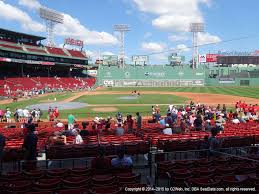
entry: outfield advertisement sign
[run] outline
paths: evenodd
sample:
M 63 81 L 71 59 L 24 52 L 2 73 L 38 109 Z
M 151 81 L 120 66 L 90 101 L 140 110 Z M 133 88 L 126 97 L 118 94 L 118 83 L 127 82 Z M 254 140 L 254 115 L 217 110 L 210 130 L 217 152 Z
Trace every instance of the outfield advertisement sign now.
M 132 62 L 137 63 L 146 63 L 150 60 L 149 59 L 147 55 L 136 55 L 132 56 Z
M 87 73 L 89 76 L 96 77 L 98 72 L 96 71 L 98 70 L 87 70 Z
M 235 83 L 235 78 L 219 78 L 219 83 L 224 84 L 231 84 Z
M 177 79 L 173 80 L 149 80 L 142 79 L 138 80 L 102 80 L 102 85 L 106 87 L 148 87 L 166 87 L 183 86 L 187 86 L 185 87 L 192 86 L 204 86 L 204 81 L 203 79 L 199 80 L 185 80 L 187 79 L 181 80 Z

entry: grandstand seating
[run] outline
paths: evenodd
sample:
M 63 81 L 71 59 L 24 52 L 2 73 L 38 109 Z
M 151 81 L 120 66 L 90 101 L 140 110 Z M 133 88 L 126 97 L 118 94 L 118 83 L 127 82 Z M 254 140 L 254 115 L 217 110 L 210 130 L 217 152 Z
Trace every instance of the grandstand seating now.
M 27 51 L 39 53 L 47 54 L 47 52 L 45 50 L 37 48 L 27 48 L 26 47 Z
M 8 44 L 0 43 L 0 47 L 3 47 L 11 49 L 20 50 L 22 51 L 23 50 L 22 46 L 21 46 L 17 44 L 16 45 L 12 45 Z
M 0 80 L 0 82 L 1 86 L 5 84 L 10 88 L 12 94 L 18 90 L 22 91 L 36 89 L 42 89 L 46 87 L 55 88 L 57 89 L 61 87 L 64 89 L 74 89 L 80 87 L 80 88 L 84 88 L 88 86 L 91 87 L 94 85 L 96 80 L 93 78 L 64 78 L 44 77 L 18 77 L 14 78 L 8 78 L 5 80 Z M 6 96 L 6 94 L 3 87 L 2 87 L 0 87 L 0 96 Z
M 71 56 L 81 58 L 85 58 L 85 57 L 81 51 L 71 50 L 67 50 L 70 54 Z
M 2 174 L 0 177 L 0 186 L 1 192 L 10 193 L 18 192 L 37 193 L 57 193 L 61 194 L 70 193 L 88 193 L 88 191 L 91 193 L 117 193 L 122 190 L 125 191 L 124 187 L 137 185 L 148 186 L 140 183 L 141 174 L 132 173 L 132 169 L 107 169 L 108 174 L 96 175 L 94 169 L 81 168 L 83 169 L 65 169 L 43 170 L 25 171 L 21 173 L 12 173 Z M 77 173 L 73 174 L 75 170 Z
M 63 50 L 62 48 L 50 47 L 46 47 L 49 53 L 51 54 L 64 56 L 68 56 Z

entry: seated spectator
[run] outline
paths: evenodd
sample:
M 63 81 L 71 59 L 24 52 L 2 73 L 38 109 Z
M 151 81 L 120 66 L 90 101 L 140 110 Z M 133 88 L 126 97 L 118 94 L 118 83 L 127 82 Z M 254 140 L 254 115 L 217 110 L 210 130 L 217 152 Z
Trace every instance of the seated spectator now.
M 106 157 L 105 156 L 105 149 L 104 147 L 100 147 L 99 150 L 98 156 L 91 161 L 91 167 L 95 169 L 103 169 L 105 170 L 111 168 L 111 162 L 110 158 Z
M 67 141 L 66 140 L 66 136 L 62 135 L 60 134 L 62 133 L 56 132 L 55 132 L 53 136 L 50 136 L 47 143 L 49 143 L 47 144 L 51 146 L 54 145 L 66 145 Z
M 89 135 L 89 131 L 87 130 L 87 126 L 89 126 L 89 122 L 82 122 L 82 127 L 84 128 L 80 131 L 80 135 L 83 136 L 88 136 Z
M 79 132 L 79 130 L 77 130 L 73 133 L 75 133 L 75 137 L 74 144 L 83 144 L 84 142 Z
M 65 127 L 64 126 L 64 124 L 60 121 L 58 119 L 56 126 L 56 127 L 61 128 Z
M 119 168 L 132 167 L 133 163 L 131 158 L 126 156 L 125 155 L 125 151 L 123 147 L 120 147 L 117 151 L 117 157 L 112 159 L 111 162 L 112 167 L 117 168 Z
M 217 116 L 216 125 L 219 129 L 224 130 L 224 124 L 226 123 L 224 118 L 223 117 L 222 118 L 223 114 L 221 114 Z
M 217 156 L 220 155 L 216 152 L 220 151 L 220 149 L 222 142 L 223 139 L 221 139 L 221 141 L 218 139 L 216 137 L 218 133 L 218 129 L 216 128 L 212 128 L 211 131 L 211 137 L 209 139 L 209 143 L 210 147 L 209 145 L 210 152 L 212 156 Z
M 172 128 L 168 125 L 170 124 L 166 124 L 166 128 L 163 130 L 163 134 L 170 135 L 172 135 Z
M 122 128 L 121 124 L 118 124 L 118 126 L 115 130 L 115 135 L 120 136 L 124 135 L 124 128 Z

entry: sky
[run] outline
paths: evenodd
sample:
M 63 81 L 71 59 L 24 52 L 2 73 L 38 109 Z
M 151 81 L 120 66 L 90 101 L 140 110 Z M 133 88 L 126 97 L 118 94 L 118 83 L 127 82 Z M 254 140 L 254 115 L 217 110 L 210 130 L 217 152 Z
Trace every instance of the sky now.
M 257 21 L 259 14 L 258 10 L 259 4 L 259 0 L 0 0 L 0 27 L 20 32 L 43 36 L 46 36 L 44 22 L 39 16 L 38 11 L 41 5 L 61 12 L 64 16 L 64 24 L 59 24 L 55 26 L 55 42 L 57 46 L 63 45 L 64 39 L 70 37 L 84 41 L 86 53 L 94 60 L 101 54 L 106 55 L 119 54 L 119 34 L 113 31 L 114 24 L 126 24 L 130 26 L 130 31 L 125 34 L 125 50 L 128 63 L 133 55 L 149 55 L 150 64 L 161 64 L 168 63 L 168 55 L 175 52 L 185 56 L 188 61 L 191 57 L 192 51 L 192 35 L 189 31 L 189 27 L 190 23 L 201 22 L 205 23 L 205 32 L 198 34 L 198 41 L 199 45 L 214 43 L 199 48 L 199 54 L 212 53 L 216 53 L 220 51 L 230 52 L 235 51 L 253 51 L 258 49 L 259 37 L 259 24 Z M 245 39 L 225 42 L 227 40 L 235 39 L 240 37 L 249 37 Z

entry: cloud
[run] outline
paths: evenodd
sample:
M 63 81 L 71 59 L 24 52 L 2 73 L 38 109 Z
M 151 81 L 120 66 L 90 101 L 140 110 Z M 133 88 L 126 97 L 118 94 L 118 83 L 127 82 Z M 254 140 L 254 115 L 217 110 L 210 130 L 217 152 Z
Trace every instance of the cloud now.
M 186 41 L 189 40 L 189 37 L 185 34 L 179 34 L 175 35 L 171 35 L 167 38 L 171 41 L 174 42 L 182 41 Z
M 104 51 L 106 52 L 102 52 L 102 55 L 116 55 L 114 53 L 109 51 Z
M 27 13 L 13 6 L 2 1 L 0 1 L 0 20 L 3 19 L 8 21 L 12 21 L 19 22 L 24 29 L 27 30 L 35 32 L 43 32 L 45 29 L 44 25 L 38 22 L 33 20 Z
M 19 5 L 21 5 L 27 7 L 30 9 L 38 9 L 42 6 L 41 5 L 37 0 L 20 0 L 18 1 Z
M 182 32 L 188 32 L 190 23 L 197 22 L 205 22 L 201 12 L 200 7 L 201 4 L 210 5 L 210 0 L 158 0 L 160 1 L 154 0 L 133 0 L 135 3 L 137 8 L 141 11 L 146 13 L 150 13 L 156 16 L 156 18 L 152 20 L 152 25 L 157 28 L 163 30 L 167 31 Z
M 220 37 L 216 36 L 217 35 L 212 35 L 209 33 L 198 33 L 198 44 L 200 45 L 212 43 L 217 43 L 221 41 Z
M 146 32 L 144 35 L 144 39 L 147 39 L 152 36 L 152 33 L 150 32 Z
M 114 45 L 118 43 L 118 39 L 116 37 L 109 33 L 102 31 L 101 32 L 88 29 L 86 26 L 82 25 L 78 19 L 71 16 L 71 15 L 64 13 L 64 23 L 62 24 L 58 24 L 55 26 L 55 30 L 54 32 L 57 36 L 70 37 L 78 39 L 83 40 L 86 45 Z M 27 7 L 31 9 L 38 9 L 41 5 L 38 0 L 19 0 L 19 4 Z
M 118 42 L 117 38 L 110 34 L 106 32 L 102 31 L 103 32 L 94 31 L 90 30 L 83 25 L 81 24 L 79 20 L 67 14 L 63 14 L 64 16 L 64 24 L 58 24 L 55 29 L 55 34 L 66 37 L 71 37 L 83 40 L 85 44 L 93 45 L 108 44 L 114 45 L 118 43 Z
M 186 52 L 190 51 L 190 47 L 189 49 L 185 44 L 179 44 L 176 46 L 176 50 L 179 52 Z
M 141 48 L 145 51 L 152 52 L 161 52 L 165 50 L 167 48 L 166 44 L 157 42 L 144 42 L 141 44 Z

